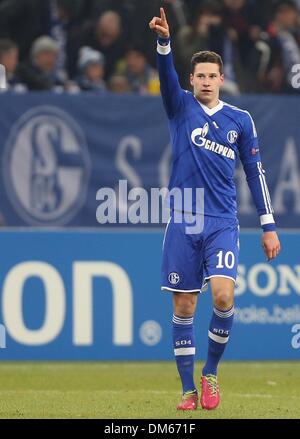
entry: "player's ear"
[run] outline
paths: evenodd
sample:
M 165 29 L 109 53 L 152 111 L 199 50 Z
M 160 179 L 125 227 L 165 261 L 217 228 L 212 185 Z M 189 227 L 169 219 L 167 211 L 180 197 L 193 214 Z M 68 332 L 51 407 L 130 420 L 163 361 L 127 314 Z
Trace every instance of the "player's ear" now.
M 190 77 L 190 83 L 193 87 L 194 85 L 194 76 L 191 72 Z
M 221 83 L 223 86 L 224 80 L 224 74 L 221 74 L 220 77 Z

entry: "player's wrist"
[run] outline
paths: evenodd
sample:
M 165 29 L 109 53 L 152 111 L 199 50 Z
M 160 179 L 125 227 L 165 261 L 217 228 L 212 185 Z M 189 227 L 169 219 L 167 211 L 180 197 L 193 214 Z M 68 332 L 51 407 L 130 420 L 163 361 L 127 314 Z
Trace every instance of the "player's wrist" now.
M 271 232 L 276 231 L 276 227 L 275 223 L 268 223 L 270 224 L 266 224 L 262 226 L 262 228 L 264 233 L 267 232 Z
M 271 214 L 264 214 L 260 216 L 260 223 L 263 230 L 263 232 L 272 231 L 276 231 L 276 227 L 273 215 Z
M 158 45 L 159 44 L 162 46 L 167 46 L 170 42 L 170 36 L 166 37 L 162 36 L 158 36 L 157 41 L 158 41 Z
M 161 55 L 168 55 L 171 51 L 170 38 L 164 38 L 158 37 L 157 42 L 157 52 Z

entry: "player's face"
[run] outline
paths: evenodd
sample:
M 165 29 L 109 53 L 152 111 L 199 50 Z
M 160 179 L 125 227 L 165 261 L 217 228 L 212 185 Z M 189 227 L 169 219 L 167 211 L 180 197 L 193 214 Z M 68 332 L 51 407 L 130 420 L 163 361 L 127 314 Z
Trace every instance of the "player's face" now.
M 224 75 L 220 74 L 219 65 L 214 63 L 198 63 L 195 67 L 194 73 L 190 75 L 190 82 L 194 89 L 194 94 L 197 99 L 202 103 L 207 106 L 213 106 L 217 105 L 219 97 L 219 91 L 224 81 Z

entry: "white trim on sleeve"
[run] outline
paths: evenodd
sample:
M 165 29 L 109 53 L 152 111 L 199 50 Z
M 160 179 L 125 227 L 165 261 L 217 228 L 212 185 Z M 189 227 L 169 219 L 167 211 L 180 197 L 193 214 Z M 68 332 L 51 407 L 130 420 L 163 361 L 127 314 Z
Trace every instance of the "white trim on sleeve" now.
M 275 223 L 274 218 L 272 214 L 265 214 L 260 216 L 260 222 L 261 226 L 268 224 L 273 224 Z
M 163 46 L 158 43 L 157 43 L 157 52 L 161 55 L 168 55 L 171 51 L 171 46 L 169 42 L 168 45 Z

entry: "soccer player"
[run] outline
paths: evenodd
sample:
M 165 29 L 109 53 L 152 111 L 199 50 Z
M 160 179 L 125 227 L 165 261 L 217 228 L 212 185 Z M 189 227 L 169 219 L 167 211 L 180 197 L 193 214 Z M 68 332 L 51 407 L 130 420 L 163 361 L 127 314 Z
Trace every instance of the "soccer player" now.
M 191 213 L 202 215 L 204 219 L 203 232 L 191 234 L 186 232 L 186 221 L 176 222 L 174 218 L 176 210 L 171 202 L 171 217 L 166 229 L 163 250 L 162 289 L 173 292 L 173 337 L 175 358 L 182 384 L 183 396 L 177 410 L 196 410 L 198 405 L 198 395 L 194 380 L 195 340 L 193 322 L 198 293 L 210 282 L 214 307 L 208 333 L 208 348 L 207 359 L 202 371 L 200 404 L 205 409 L 215 409 L 220 402 L 217 368 L 229 338 L 234 316 L 234 286 L 236 278 L 238 261 L 238 226 L 234 177 L 235 161 L 238 154 L 242 162 L 263 230 L 262 245 L 268 261 L 275 258 L 280 250 L 280 243 L 276 232 L 271 202 L 260 157 L 257 135 L 253 120 L 248 112 L 220 101 L 219 92 L 224 80 L 222 58 L 214 52 L 204 51 L 194 54 L 191 61 L 190 82 L 193 88 L 193 93 L 181 89 L 172 59 L 169 28 L 164 9 L 160 8 L 160 17 L 153 17 L 148 26 L 158 34 L 157 58 L 162 98 L 168 118 L 172 144 L 172 172 L 168 189 L 204 188 L 204 209 L 197 210 L 197 205 L 193 204 Z

